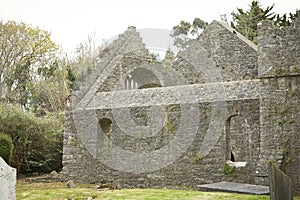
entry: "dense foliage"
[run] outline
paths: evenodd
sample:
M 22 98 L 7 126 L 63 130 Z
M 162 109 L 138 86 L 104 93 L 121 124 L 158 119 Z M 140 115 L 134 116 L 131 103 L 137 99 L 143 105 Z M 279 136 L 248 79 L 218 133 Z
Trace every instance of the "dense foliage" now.
M 59 47 L 52 41 L 50 33 L 37 27 L 33 27 L 24 23 L 19 23 L 12 21 L 4 22 L 0 21 L 0 132 L 11 137 L 14 147 L 11 165 L 17 168 L 19 173 L 42 172 L 48 172 L 52 170 L 60 171 L 62 166 L 63 116 L 63 112 L 67 107 L 66 103 L 73 90 L 78 88 L 75 83 L 77 79 L 81 79 L 90 71 L 94 68 L 94 39 L 90 36 L 87 42 L 80 43 L 73 58 L 69 58 L 61 52 Z M 9 153 L 9 148 L 4 152 Z
M 63 128 L 62 119 L 60 119 L 56 116 L 45 118 L 39 118 L 32 115 L 15 106 L 11 106 L 6 104 L 0 104 L 0 132 L 7 134 L 11 137 L 14 147 L 13 155 L 11 165 L 17 168 L 19 173 L 27 173 L 35 171 L 44 172 L 48 172 L 54 169 L 59 170 L 61 169 L 62 147 L 62 136 Z
M 14 147 L 11 165 L 17 168 L 18 173 L 27 173 L 36 171 L 41 172 L 48 172 L 54 169 L 59 171 L 61 168 L 63 121 L 59 114 L 65 109 L 66 99 L 70 92 L 70 81 L 68 74 L 71 69 L 68 59 L 60 53 L 59 48 L 51 39 L 49 32 L 36 27 L 32 27 L 28 24 L 11 21 L 5 22 L 0 21 L 0 132 L 10 136 Z
M 37 72 L 46 68 L 50 68 L 55 61 L 55 54 L 57 50 L 57 46 L 50 40 L 50 33 L 47 32 L 38 28 L 33 28 L 25 23 L 17 23 L 13 21 L 10 21 L 5 23 L 0 22 L 0 96 L 3 102 L 18 104 L 24 108 L 28 108 L 28 99 L 30 95 L 28 88 L 28 84 L 38 78 Z
M 0 157 L 2 157 L 6 162 L 6 163 L 10 164 L 11 162 L 13 150 L 13 145 L 12 140 L 10 136 L 2 133 L 0 133 Z
M 232 14 L 233 21 L 230 22 L 230 25 L 240 33 L 250 40 L 257 44 L 257 25 L 259 21 L 266 20 L 271 20 L 273 21 L 275 25 L 280 26 L 278 27 L 290 26 L 296 17 L 296 14 L 289 13 L 289 15 L 287 18 L 287 14 L 280 16 L 280 14 L 277 14 L 272 11 L 274 7 L 274 5 L 268 7 L 264 9 L 260 3 L 258 2 L 260 1 L 253 0 L 248 10 L 245 10 L 241 8 L 237 8 L 237 12 L 232 12 L 231 16 Z

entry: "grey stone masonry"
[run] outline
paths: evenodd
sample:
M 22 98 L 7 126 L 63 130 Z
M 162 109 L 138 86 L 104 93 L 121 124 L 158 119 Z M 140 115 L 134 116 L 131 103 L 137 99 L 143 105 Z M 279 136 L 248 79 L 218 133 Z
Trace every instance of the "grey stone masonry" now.
M 285 28 L 277 28 L 273 26 L 271 21 L 263 21 L 259 24 L 258 29 L 258 45 L 259 57 L 258 61 L 259 67 L 259 77 L 276 77 L 298 75 L 300 74 L 300 61 L 299 63 L 300 55 L 300 33 L 299 35 L 300 29 L 299 20 L 298 18 L 293 26 Z
M 174 188 L 191 187 L 196 189 L 198 185 L 224 181 L 268 185 L 267 162 L 272 161 L 291 178 L 296 193 L 300 193 L 300 82 L 300 22 L 298 18 L 293 26 L 279 29 L 264 21 L 259 25 L 257 46 L 223 22 L 213 21 L 197 39 L 191 41 L 187 49 L 179 53 L 174 61 L 166 63 L 153 60 L 134 27 L 130 27 L 106 48 L 101 51 L 96 61 L 96 68 L 80 85 L 80 89 L 74 93 L 73 103 L 65 115 L 65 120 L 62 179 L 89 183 L 106 182 L 116 183 L 125 188 L 140 187 L 160 188 L 161 187 Z
M 72 100 L 72 104 L 75 105 L 79 103 L 82 99 L 90 99 L 89 97 L 93 95 L 98 88 L 102 83 L 108 76 L 114 68 L 116 68 L 119 61 L 124 55 L 132 52 L 136 53 L 140 56 L 144 56 L 148 55 L 148 51 L 145 47 L 140 36 L 135 27 L 129 27 L 124 33 L 119 35 L 118 39 L 113 41 L 110 45 L 101 51 L 95 63 L 96 67 L 92 74 L 88 75 L 84 80 L 77 83 L 80 87 L 80 90 L 75 91 Z
M 215 66 L 221 73 L 222 81 L 230 81 L 245 80 L 257 78 L 257 46 L 233 29 L 228 25 L 226 23 L 217 21 L 213 21 L 203 32 L 198 39 L 199 44 L 207 51 L 209 57 L 213 59 Z
M 88 109 L 86 110 L 101 109 L 121 108 L 130 107 L 155 106 L 177 104 L 188 104 L 221 101 L 228 101 L 252 99 L 259 99 L 259 84 L 258 80 L 245 80 L 243 81 L 235 81 L 219 83 L 196 84 L 192 85 L 173 86 L 160 88 L 152 88 L 141 90 L 132 90 L 105 92 L 97 93 L 92 101 L 85 107 L 78 107 L 78 109 Z
M 0 157 L 0 200 L 15 200 L 16 198 L 16 169 L 11 167 Z
M 266 163 L 270 161 L 274 162 L 285 173 L 291 177 L 296 193 L 300 193 L 300 140 L 299 134 L 300 130 L 300 48 L 300 27 L 299 25 L 300 19 L 298 18 L 293 26 L 285 28 L 275 28 L 270 22 L 264 21 L 259 25 L 258 50 L 259 75 L 260 81 L 259 85 L 260 91 L 260 158 L 257 164 L 257 175 L 256 182 L 267 184 L 268 180 L 267 168 Z

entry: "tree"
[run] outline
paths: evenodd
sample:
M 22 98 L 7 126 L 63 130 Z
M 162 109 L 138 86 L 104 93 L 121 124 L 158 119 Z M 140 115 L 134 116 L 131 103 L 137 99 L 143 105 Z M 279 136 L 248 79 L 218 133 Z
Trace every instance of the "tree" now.
M 255 43 L 257 43 L 257 25 L 259 21 L 264 20 L 272 20 L 275 18 L 275 14 L 272 11 L 274 4 L 271 6 L 269 6 L 265 9 L 261 8 L 261 4 L 257 1 L 253 0 L 250 6 L 250 9 L 245 11 L 241 8 L 237 8 L 237 12 L 232 12 L 232 16 L 233 20 L 231 23 L 231 26 L 247 38 Z
M 37 72 L 41 69 L 50 68 L 50 65 L 54 63 L 55 55 L 58 48 L 55 43 L 51 41 L 49 32 L 37 28 L 33 28 L 23 23 L 17 23 L 13 21 L 9 21 L 5 23 L 0 22 L 0 98 L 5 102 L 18 104 L 22 107 L 27 108 L 27 105 L 30 94 L 31 95 L 27 89 L 30 82 L 34 79 L 39 79 Z
M 291 26 L 297 17 L 298 17 L 299 13 L 300 12 L 295 11 L 297 12 L 295 13 L 294 14 L 290 12 L 287 16 L 287 14 L 283 14 L 281 17 L 279 14 L 276 14 L 275 21 L 275 25 L 279 26 L 277 27 L 282 27 Z
M 261 7 L 262 5 L 258 2 L 260 1 L 253 0 L 251 4 L 249 9 L 245 11 L 241 8 L 237 8 L 237 12 L 233 12 L 231 13 L 233 21 L 230 22 L 231 27 L 235 29 L 240 33 L 250 40 L 257 44 L 257 25 L 259 21 L 266 20 L 271 20 L 275 23 L 274 24 L 280 27 L 290 26 L 293 22 L 297 16 L 297 12 L 296 14 L 289 13 L 289 17 L 287 17 L 287 14 L 280 16 L 280 14 L 277 14 L 272 11 L 275 4 L 271 6 L 269 6 L 265 9 Z M 226 15 L 222 15 L 222 19 L 223 21 L 227 21 Z
M 71 81 L 68 80 L 69 71 L 70 67 L 67 59 L 65 58 L 61 58 L 54 61 L 48 68 L 44 68 L 38 71 L 39 79 L 34 81 L 29 82 L 28 87 L 28 93 L 30 93 L 29 100 L 30 104 L 29 105 L 31 110 L 38 116 L 42 116 L 47 114 L 47 112 L 58 112 L 64 110 L 66 105 L 66 99 L 70 93 Z
M 169 48 L 166 52 L 164 59 L 162 60 L 162 64 L 167 67 L 170 67 L 175 60 L 175 56 L 174 52 L 172 52 Z
M 69 78 L 74 80 L 73 81 L 73 85 L 77 87 L 75 81 L 83 81 L 87 76 L 89 74 L 95 69 L 95 55 L 97 54 L 95 40 L 95 34 L 91 35 L 88 35 L 88 39 L 78 44 L 76 49 L 75 56 L 71 59 L 69 63 L 72 67 L 72 71 L 70 71 L 70 75 Z
M 181 49 L 181 50 L 185 49 L 188 45 L 188 41 L 193 38 L 197 38 L 200 34 L 206 27 L 209 24 L 199 18 L 195 18 L 192 24 L 186 21 L 181 21 L 180 24 L 173 27 L 171 37 L 175 38 L 174 39 L 174 45 Z

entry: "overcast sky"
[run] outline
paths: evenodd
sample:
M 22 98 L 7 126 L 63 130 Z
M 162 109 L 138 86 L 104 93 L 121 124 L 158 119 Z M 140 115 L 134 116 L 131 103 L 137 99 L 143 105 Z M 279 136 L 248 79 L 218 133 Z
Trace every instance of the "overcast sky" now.
M 181 20 L 192 21 L 196 16 L 210 23 L 213 19 L 220 20 L 220 15 L 225 13 L 229 14 L 230 12 L 235 11 L 237 7 L 247 9 L 252 0 L 156 0 L 0 0 L 0 20 L 6 21 L 9 20 L 21 21 L 41 28 L 52 32 L 52 39 L 58 44 L 62 45 L 65 50 L 69 52 L 75 49 L 76 45 L 85 40 L 89 34 L 91 35 L 95 33 L 99 41 L 110 38 L 125 31 L 128 26 L 134 26 L 138 29 L 149 28 L 154 28 L 171 30 L 173 26 L 178 24 Z M 300 9 L 300 0 L 259 0 L 264 8 L 275 3 L 274 11 L 281 14 L 291 12 L 295 12 L 297 8 Z

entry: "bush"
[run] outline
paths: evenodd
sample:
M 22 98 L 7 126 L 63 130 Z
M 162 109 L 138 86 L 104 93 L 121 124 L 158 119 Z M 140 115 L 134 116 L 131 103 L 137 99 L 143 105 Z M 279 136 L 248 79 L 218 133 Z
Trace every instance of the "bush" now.
M 61 161 L 62 159 L 63 120 L 56 117 L 40 118 L 22 110 L 22 109 L 13 106 L 0 104 L 0 132 L 6 133 L 12 138 L 14 146 L 14 150 L 12 158 L 11 165 L 17 169 L 18 173 L 27 173 L 36 172 L 47 173 L 53 170 L 60 171 L 62 167 Z
M 7 164 L 11 164 L 11 162 L 13 151 L 13 145 L 12 140 L 10 136 L 2 133 L 0 133 L 0 157 L 1 157 L 5 160 Z

